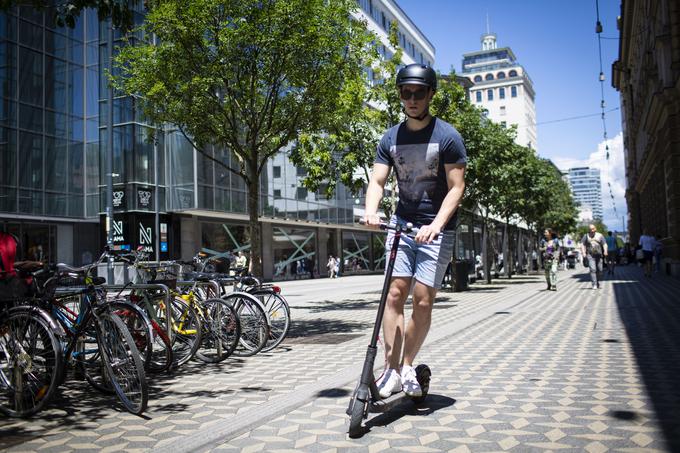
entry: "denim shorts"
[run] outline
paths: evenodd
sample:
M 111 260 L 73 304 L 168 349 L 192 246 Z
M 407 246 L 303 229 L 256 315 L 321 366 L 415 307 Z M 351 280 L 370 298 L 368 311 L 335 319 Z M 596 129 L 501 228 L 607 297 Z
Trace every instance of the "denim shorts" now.
M 443 231 L 438 236 L 431 244 L 416 244 L 414 238 L 402 233 L 394 266 L 392 277 L 405 277 L 414 278 L 424 285 L 437 289 L 441 287 L 442 281 L 453 254 L 455 231 Z M 394 240 L 394 231 L 390 230 L 386 242 L 386 263 Z

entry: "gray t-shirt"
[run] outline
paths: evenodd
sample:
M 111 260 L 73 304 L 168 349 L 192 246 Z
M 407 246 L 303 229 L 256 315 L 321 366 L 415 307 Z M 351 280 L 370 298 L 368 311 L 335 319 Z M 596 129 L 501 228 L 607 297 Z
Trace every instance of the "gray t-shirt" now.
M 461 136 L 453 126 L 434 117 L 426 127 L 418 131 L 412 131 L 407 128 L 406 123 L 402 123 L 389 129 L 382 138 L 377 149 L 377 156 L 375 162 L 388 165 L 395 169 L 399 190 L 399 199 L 396 214 L 405 220 L 418 226 L 430 224 L 436 216 L 448 191 L 444 164 L 466 164 L 467 160 L 465 147 Z M 443 229 L 448 230 L 455 229 L 458 210 Z

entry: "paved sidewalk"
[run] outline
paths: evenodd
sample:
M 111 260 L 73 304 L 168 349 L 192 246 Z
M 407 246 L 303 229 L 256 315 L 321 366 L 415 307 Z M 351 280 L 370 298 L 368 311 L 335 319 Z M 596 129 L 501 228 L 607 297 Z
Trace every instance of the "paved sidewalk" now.
M 434 375 L 428 405 L 418 408 L 407 404 L 392 413 L 371 418 L 368 434 L 359 440 L 347 439 L 345 410 L 350 393 L 358 378 L 382 280 L 379 276 L 282 283 L 293 307 L 294 328 L 284 347 L 272 353 L 245 359 L 231 359 L 219 366 L 193 365 L 172 376 L 154 377 L 147 418 L 134 417 L 109 408 L 116 401 L 92 392 L 86 385 L 71 382 L 53 408 L 28 421 L 0 419 L 0 447 L 16 451 L 105 451 L 147 449 L 183 451 L 215 449 L 316 451 L 353 449 L 370 452 L 390 448 L 413 451 L 584 450 L 595 452 L 628 449 L 671 451 L 680 449 L 680 398 L 675 385 L 679 365 L 678 336 L 680 326 L 679 281 L 661 276 L 638 282 L 642 275 L 640 268 L 620 268 L 617 279 L 606 281 L 602 290 L 591 291 L 582 271 L 561 271 L 558 293 L 545 291 L 542 278 L 522 276 L 485 285 L 475 285 L 466 293 L 443 293 L 438 297 L 432 331 L 419 358 L 433 368 Z

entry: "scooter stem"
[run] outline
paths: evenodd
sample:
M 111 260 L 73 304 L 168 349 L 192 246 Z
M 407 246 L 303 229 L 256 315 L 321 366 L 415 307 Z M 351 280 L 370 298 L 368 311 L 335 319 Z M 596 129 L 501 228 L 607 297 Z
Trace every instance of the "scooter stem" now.
M 387 266 L 383 288 L 374 326 L 374 328 L 369 347 L 376 348 L 382 323 L 385 308 L 393 271 L 401 235 L 402 233 L 402 226 L 398 224 L 395 230 L 394 237 Z

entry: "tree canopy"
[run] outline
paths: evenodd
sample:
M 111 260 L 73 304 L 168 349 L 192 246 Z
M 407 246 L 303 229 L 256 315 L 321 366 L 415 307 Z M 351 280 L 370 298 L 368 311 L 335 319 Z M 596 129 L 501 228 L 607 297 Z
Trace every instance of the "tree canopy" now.
M 368 36 L 364 24 L 352 20 L 350 13 L 358 7 L 355 0 L 268 0 L 167 0 L 154 5 L 136 36 L 145 36 L 147 40 L 122 47 L 116 60 L 115 86 L 125 93 L 137 96 L 145 115 L 154 123 L 168 123 L 176 125 L 199 152 L 208 144 L 228 149 L 239 161 L 239 168 L 226 168 L 242 177 L 247 184 L 254 272 L 261 275 L 260 228 L 258 221 L 259 203 L 259 178 L 269 159 L 301 134 L 327 130 L 336 122 L 335 112 L 350 109 L 364 84 L 362 65 L 367 58 Z

